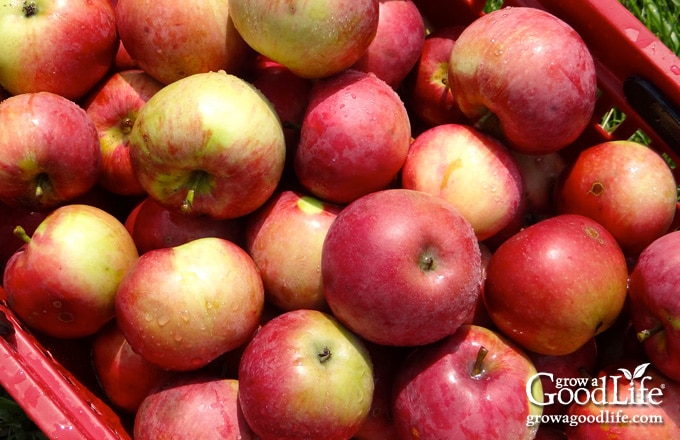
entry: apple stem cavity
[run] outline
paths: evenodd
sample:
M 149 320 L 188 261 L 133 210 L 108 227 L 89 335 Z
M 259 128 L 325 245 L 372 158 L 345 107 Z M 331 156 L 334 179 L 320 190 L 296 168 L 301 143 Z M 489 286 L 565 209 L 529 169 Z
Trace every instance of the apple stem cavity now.
M 132 130 L 134 123 L 133 119 L 128 117 L 127 117 L 122 120 L 120 125 L 122 133 L 125 134 L 129 134 Z
M 36 178 L 36 186 L 34 195 L 38 199 L 42 198 L 42 197 L 45 192 L 45 187 L 49 186 L 50 182 L 48 175 L 45 173 L 40 173 Z
M 18 225 L 13 230 L 14 235 L 20 239 L 25 243 L 29 243 L 31 239 L 31 237 L 30 237 L 22 226 Z
M 207 172 L 200 170 L 196 170 L 192 172 L 188 182 L 188 189 L 187 194 L 185 198 L 182 203 L 181 210 L 183 213 L 188 214 L 191 212 L 193 204 L 196 191 L 197 190 L 204 186 L 209 185 L 210 176 Z
M 419 265 L 421 269 L 422 270 L 426 272 L 431 271 L 435 268 L 435 263 L 434 258 L 430 255 L 425 254 L 427 255 L 422 255 L 419 260 Z
M 329 348 L 325 346 L 322 350 L 317 353 L 317 357 L 318 357 L 320 363 L 322 364 L 328 361 L 331 357 L 331 352 Z
M 471 376 L 472 379 L 479 379 L 484 374 L 485 370 L 484 365 L 484 361 L 488 352 L 488 351 L 484 346 L 480 346 L 479 350 L 478 350 L 476 359 L 472 369 Z
M 650 337 L 654 335 L 663 331 L 664 331 L 664 326 L 660 323 L 650 329 L 646 329 L 641 331 L 637 333 L 637 337 L 640 342 L 643 342 Z

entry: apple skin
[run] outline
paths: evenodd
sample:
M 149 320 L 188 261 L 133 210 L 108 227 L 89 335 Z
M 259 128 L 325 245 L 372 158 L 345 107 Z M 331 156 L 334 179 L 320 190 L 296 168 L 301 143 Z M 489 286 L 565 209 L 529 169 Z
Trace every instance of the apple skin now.
M 362 340 L 346 328 L 331 315 L 316 310 L 300 309 L 283 313 L 266 323 L 253 338 L 244 351 L 239 368 L 239 400 L 246 420 L 256 434 L 263 439 L 338 440 L 351 438 L 357 431 L 367 416 L 371 405 L 374 389 L 373 367 L 368 350 Z
M 365 52 L 376 35 L 379 21 L 379 0 L 327 0 L 311 2 L 299 0 L 229 0 L 229 9 L 234 25 L 246 42 L 257 52 L 285 66 L 297 75 L 306 78 L 323 78 L 339 73 L 353 65 Z
M 275 195 L 262 207 L 248 218 L 246 226 L 246 249 L 257 265 L 262 276 L 267 300 L 279 309 L 286 311 L 302 308 L 329 311 L 322 284 L 321 269 L 321 261 L 322 249 L 328 229 L 343 207 L 322 201 L 303 192 L 285 190 Z
M 323 246 L 321 272 L 326 299 L 334 315 L 354 332 L 375 343 L 393 346 L 411 346 L 428 344 L 455 332 L 471 313 L 480 295 L 482 274 L 480 249 L 471 226 L 452 205 L 440 198 L 423 192 L 404 189 L 388 189 L 364 196 L 344 208 L 329 229 Z
M 426 34 L 424 20 L 417 6 L 410 0 L 379 0 L 379 20 L 376 34 L 362 57 L 353 64 L 351 68 L 366 72 L 371 72 L 396 90 L 414 66 L 421 54 Z
M 658 153 L 644 145 L 631 141 L 609 141 L 584 149 L 567 169 L 563 171 L 555 189 L 555 204 L 558 212 L 579 214 L 592 218 L 607 228 L 617 240 L 627 256 L 636 257 L 645 247 L 668 231 L 674 219 L 677 202 L 677 187 L 672 171 L 666 162 Z
M 206 215 L 196 216 L 187 215 L 168 209 L 150 197 L 146 197 L 131 211 L 125 221 L 126 227 L 134 240 L 140 255 L 154 249 L 168 248 L 177 246 L 199 238 L 214 237 L 226 239 L 242 247 L 244 240 L 244 225 L 245 221 L 241 218 L 221 220 L 212 218 Z
M 133 171 L 129 155 L 129 136 L 138 113 L 144 105 L 163 85 L 141 70 L 137 69 L 114 72 L 109 76 L 88 95 L 82 106 L 97 128 L 102 152 L 102 170 L 97 183 L 107 190 L 116 194 L 127 195 L 144 195 L 144 190 Z
M 589 123 L 594 111 L 597 89 L 597 78 L 593 58 L 583 40 L 569 25 L 544 10 L 528 7 L 506 7 L 482 16 L 474 21 L 460 34 L 451 53 L 448 77 L 452 92 L 462 112 L 474 122 L 493 114 L 499 120 L 503 135 L 512 147 L 519 151 L 532 154 L 545 154 L 560 150 L 578 138 Z
M 24 243 L 14 232 L 15 226 L 20 226 L 25 230 L 28 235 L 32 235 L 37 227 L 50 212 L 44 211 L 34 211 L 13 207 L 0 202 L 0 273 L 4 272 L 5 265 L 12 256 Z
M 180 371 L 195 370 L 208 364 L 219 356 L 244 344 L 257 329 L 264 302 L 263 284 L 256 265 L 244 250 L 228 240 L 214 237 L 200 238 L 173 248 L 153 250 L 141 255 L 136 263 L 130 268 L 121 282 L 115 300 L 116 316 L 119 327 L 134 350 L 153 364 L 169 370 Z
M 149 395 L 151 391 L 172 377 L 174 373 L 163 369 L 150 363 L 132 349 L 114 320 L 110 322 L 95 334 L 92 337 L 90 344 L 90 353 L 95 374 L 99 384 L 112 404 L 118 409 L 129 414 L 134 414 L 143 400 Z
M 525 223 L 531 224 L 556 214 L 554 203 L 554 192 L 557 182 L 567 166 L 567 160 L 559 151 L 542 155 L 538 155 L 521 153 L 515 150 L 510 150 L 522 177 L 525 205 Z
M 136 440 L 181 439 L 226 439 L 256 440 L 254 434 L 244 419 L 238 403 L 239 380 L 223 378 L 208 374 L 188 373 L 168 380 L 154 391 L 143 401 L 138 410 L 134 422 L 133 435 Z
M 54 209 L 37 227 L 27 243 L 11 257 L 6 266 L 3 281 L 10 307 L 27 325 L 37 331 L 54 337 L 75 338 L 89 336 L 95 333 L 114 317 L 116 292 L 121 281 L 127 271 L 139 258 L 133 241 L 122 223 L 105 211 L 88 205 L 72 204 Z
M 498 140 L 471 126 L 459 124 L 442 124 L 429 129 L 419 134 L 412 143 L 401 173 L 402 188 L 423 191 L 442 198 L 454 205 L 471 224 L 479 241 L 486 240 L 506 227 L 518 214 L 523 202 L 523 185 L 520 171 L 509 150 Z
M 645 352 L 654 365 L 664 374 L 676 381 L 680 380 L 680 324 L 680 306 L 674 286 L 680 279 L 680 231 L 673 231 L 655 240 L 641 253 L 630 275 L 629 286 L 629 309 L 633 326 L 642 338 Z M 642 332 L 651 332 L 647 337 Z
M 347 70 L 342 73 L 316 82 L 311 92 L 310 100 L 302 125 L 300 139 L 294 160 L 295 173 L 301 185 L 318 198 L 337 204 L 346 204 L 366 194 L 387 188 L 396 178 L 406 159 L 411 141 L 411 129 L 408 113 L 400 97 L 390 86 L 373 74 L 354 70 Z
M 394 381 L 393 413 L 400 439 L 533 439 L 539 425 L 527 426 L 527 416 L 541 414 L 541 407 L 532 404 L 527 395 L 527 382 L 536 372 L 532 362 L 521 348 L 498 333 L 484 327 L 473 325 L 463 325 L 456 333 L 432 344 L 415 348 L 397 372 Z M 478 376 L 473 372 L 479 352 L 482 346 L 488 351 L 482 362 L 482 373 Z M 531 393 L 539 400 L 542 396 L 540 381 L 536 381 Z
M 84 110 L 71 100 L 50 92 L 37 92 L 13 96 L 0 103 L 0 126 L 4 127 L 0 132 L 0 200 L 7 204 L 29 210 L 49 210 L 87 192 L 96 184 L 101 171 L 102 159 L 96 127 Z
M 131 57 L 142 70 L 163 84 L 168 84 L 193 74 L 222 70 L 234 74 L 243 74 L 252 61 L 254 54 L 234 27 L 230 15 L 230 0 L 188 1 L 180 3 L 171 1 L 141 0 L 118 0 L 115 11 L 120 40 Z
M 0 7 L 0 38 L 3 42 L 3 49 L 0 53 L 0 85 L 13 95 L 40 92 L 51 92 L 72 100 L 78 100 L 106 75 L 112 65 L 119 44 L 114 10 L 109 0 L 34 0 L 24 2 L 18 1 L 4 2 Z
M 167 85 L 151 97 L 138 113 L 129 138 L 130 159 L 137 178 L 147 194 L 168 208 L 188 213 L 205 214 L 219 219 L 236 218 L 250 213 L 262 205 L 274 192 L 282 175 L 286 153 L 285 140 L 280 121 L 270 102 L 249 83 L 236 76 L 221 71 L 195 74 Z
M 490 317 L 500 331 L 528 350 L 545 355 L 566 355 L 572 353 L 595 336 L 612 326 L 623 309 L 628 281 L 628 270 L 626 258 L 614 238 L 602 225 L 584 216 L 573 214 L 563 214 L 542 220 L 516 233 L 497 248 L 487 266 L 483 297 Z

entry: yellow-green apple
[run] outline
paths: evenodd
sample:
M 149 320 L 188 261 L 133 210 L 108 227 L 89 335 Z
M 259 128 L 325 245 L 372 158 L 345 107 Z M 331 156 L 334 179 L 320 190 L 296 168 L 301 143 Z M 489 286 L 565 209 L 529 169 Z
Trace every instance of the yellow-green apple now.
M 523 181 L 524 194 L 526 223 L 530 224 L 555 214 L 554 197 L 554 188 L 560 176 L 567 165 L 567 160 L 560 151 L 541 155 L 521 153 L 515 150 L 510 151 L 519 169 Z
M 288 190 L 284 190 L 275 195 L 262 207 L 247 219 L 245 235 L 246 249 L 257 265 L 262 276 L 266 298 L 275 306 L 284 311 L 303 308 L 328 311 L 321 276 L 321 259 L 322 249 L 328 229 L 342 208 L 336 205 L 325 202 L 303 192 Z
M 482 16 L 471 23 L 459 36 L 451 52 L 448 77 L 452 92 L 462 112 L 482 127 L 493 127 L 499 124 L 503 135 L 512 147 L 525 153 L 544 154 L 560 150 L 578 138 L 587 126 L 593 115 L 597 90 L 597 79 L 593 58 L 579 34 L 564 21 L 544 10 L 530 7 L 505 7 Z
M 90 353 L 93 367 L 98 383 L 108 399 L 117 409 L 129 414 L 134 414 L 143 400 L 157 387 L 172 377 L 175 373 L 161 368 L 148 362 L 140 355 L 134 351 L 120 330 L 114 319 L 92 336 L 90 344 Z
M 215 237 L 205 237 L 175 247 L 152 250 L 141 255 L 136 263 L 130 268 L 121 282 L 115 300 L 117 323 L 134 350 L 150 362 L 163 368 L 178 371 L 195 370 L 208 364 L 219 356 L 244 344 L 257 329 L 264 302 L 264 292 L 261 278 L 256 265 L 244 250 L 230 241 Z
M 617 240 L 627 256 L 636 257 L 645 247 L 668 231 L 674 219 L 677 202 L 677 185 L 672 171 L 660 154 L 644 145 L 633 141 L 620 140 L 604 142 L 584 149 L 561 174 L 555 189 L 555 203 L 557 212 L 579 214 L 592 218 L 607 228 Z
M 414 67 L 403 82 L 406 106 L 413 120 L 423 123 L 426 128 L 448 123 L 458 123 L 463 122 L 464 118 L 454 98 L 448 83 L 448 66 L 452 49 L 457 38 L 465 27 L 461 26 L 449 26 L 437 30 L 429 34 L 424 41 L 420 55 Z
M 344 207 L 328 230 L 322 251 L 322 280 L 327 302 L 333 314 L 351 330 L 368 340 L 379 344 L 397 346 L 411 346 L 428 344 L 455 332 L 471 313 L 480 295 L 482 275 L 480 249 L 471 225 L 454 206 L 443 199 L 421 191 L 402 189 L 388 189 L 366 195 Z
M 229 0 L 229 11 L 235 27 L 244 39 L 255 51 L 285 66 L 298 75 L 307 78 L 322 78 L 342 72 L 356 62 L 365 52 L 377 33 L 379 18 L 379 9 L 378 0 L 326 0 L 311 2 L 303 0 Z
M 369 352 L 362 340 L 330 315 L 317 310 L 299 309 L 281 314 L 266 323 L 253 338 L 244 350 L 239 367 L 239 399 L 245 419 L 256 434 L 263 439 L 285 438 L 291 440 L 345 440 L 352 437 L 366 418 L 370 409 L 374 390 L 373 370 Z
M 613 325 L 623 308 L 626 297 L 628 270 L 626 258 L 613 236 L 602 225 L 587 217 L 574 214 L 563 214 L 544 219 L 516 233 L 497 248 L 488 262 L 483 296 L 489 316 L 500 331 L 528 350 L 545 355 L 567 355 L 577 350 L 584 344 Z
M 78 338 L 92 335 L 114 318 L 116 293 L 123 276 L 138 259 L 138 254 L 132 239 L 122 223 L 110 214 L 98 208 L 87 205 L 70 204 L 55 209 L 40 223 L 30 237 L 19 227 L 16 232 L 28 243 L 12 256 L 6 265 L 3 282 L 10 307 L 28 326 L 41 333 L 60 338 Z
M 541 416 L 541 407 L 531 401 L 541 402 L 542 392 L 540 381 L 536 381 L 528 388 L 527 383 L 537 372 L 532 362 L 521 348 L 500 334 L 484 327 L 473 325 L 464 325 L 454 334 L 432 344 L 415 348 L 397 372 L 394 381 L 393 414 L 400 439 L 534 439 L 538 425 L 527 426 L 528 417 Z
M 680 437 L 680 385 L 662 374 L 653 366 L 646 362 L 640 363 L 627 359 L 604 367 L 593 380 L 593 386 L 585 389 L 589 392 L 580 392 L 577 399 L 575 395 L 567 413 L 568 420 L 564 427 L 568 440 L 599 440 L 612 439 L 627 440 L 650 439 L 674 439 Z
M 169 209 L 150 197 L 146 197 L 131 211 L 125 221 L 126 226 L 136 244 L 140 255 L 154 249 L 174 247 L 199 238 L 216 237 L 227 239 L 239 245 L 243 245 L 244 218 L 228 219 L 217 219 L 204 215 L 194 216 L 188 215 Z
M 75 100 L 81 98 L 106 75 L 113 63 L 119 43 L 114 10 L 109 0 L 9 0 L 0 4 L 0 39 L 3 48 L 0 52 L 0 85 L 14 95 L 47 91 Z
M 426 33 L 424 20 L 417 6 L 410 0 L 379 0 L 379 17 L 376 35 L 371 42 L 362 57 L 351 66 L 354 69 L 373 73 L 393 88 L 398 89 L 404 79 L 415 65 L 422 51 Z
M 113 73 L 91 91 L 83 102 L 83 107 L 94 123 L 98 133 L 102 154 L 102 169 L 97 183 L 104 188 L 116 194 L 127 195 L 141 195 L 145 193 L 133 171 L 129 155 L 129 137 L 137 115 L 141 108 L 163 85 L 141 70 L 133 69 Z
M 273 194 L 282 175 L 286 153 L 285 140 L 280 121 L 270 102 L 251 84 L 234 75 L 222 71 L 194 74 L 165 86 L 151 97 L 138 113 L 129 138 L 130 159 L 136 175 L 147 194 L 169 208 L 187 213 L 206 214 L 220 219 L 241 217 L 257 209 Z
M 132 434 L 136 440 L 179 439 L 199 439 L 230 440 L 234 439 L 252 440 L 256 438 L 244 419 L 238 401 L 239 381 L 205 373 L 187 373 L 171 378 L 151 393 L 144 399 L 135 416 Z
M 460 124 L 443 124 L 428 129 L 417 136 L 410 147 L 401 175 L 402 187 L 426 192 L 444 199 L 456 207 L 472 226 L 478 239 L 484 240 L 492 236 L 507 226 L 517 214 L 522 204 L 523 186 L 519 169 L 508 149 L 498 140 L 472 126 Z
M 368 193 L 387 188 L 396 178 L 406 159 L 411 139 L 411 129 L 408 113 L 398 94 L 386 83 L 373 74 L 354 70 L 347 70 L 335 76 L 319 80 L 312 89 L 308 108 L 302 123 L 300 138 L 294 160 L 295 173 L 303 187 L 319 198 L 338 204 L 346 204 Z
M 32 210 L 48 210 L 84 194 L 94 186 L 98 179 L 101 171 L 102 157 L 96 127 L 85 111 L 71 100 L 50 92 L 39 92 L 15 95 L 0 103 L 0 158 L 0 200 L 10 205 Z
M 630 315 L 633 326 L 650 360 L 660 371 L 674 380 L 680 381 L 680 332 L 680 302 L 678 301 L 675 287 L 680 279 L 680 231 L 673 231 L 655 240 L 642 251 L 630 275 L 629 284 Z
M 229 73 L 240 74 L 244 72 L 252 60 L 253 53 L 233 25 L 230 15 L 230 0 L 190 0 L 179 3 L 168 0 L 118 0 L 115 10 L 117 26 L 121 42 L 131 57 L 143 71 L 162 83 L 167 84 L 196 73 L 223 70 Z

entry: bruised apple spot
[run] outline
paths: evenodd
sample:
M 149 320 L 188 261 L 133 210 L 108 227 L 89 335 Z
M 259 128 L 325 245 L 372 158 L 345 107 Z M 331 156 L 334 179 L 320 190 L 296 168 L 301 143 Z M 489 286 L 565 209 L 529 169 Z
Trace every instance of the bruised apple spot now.
M 601 244 L 604 244 L 604 240 L 601 238 L 599 232 L 594 228 L 590 226 L 586 226 L 584 230 L 586 234 L 587 235 L 591 238 L 597 241 Z
M 594 182 L 591 186 L 589 193 L 597 197 L 598 197 L 604 193 L 604 186 L 601 182 L 597 181 L 599 182 Z

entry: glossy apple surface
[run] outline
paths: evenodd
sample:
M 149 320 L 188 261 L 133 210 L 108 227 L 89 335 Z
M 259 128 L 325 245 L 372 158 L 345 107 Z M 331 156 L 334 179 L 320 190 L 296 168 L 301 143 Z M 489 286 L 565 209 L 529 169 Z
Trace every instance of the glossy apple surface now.
M 468 318 L 480 294 L 482 276 L 480 248 L 470 224 L 452 205 L 440 198 L 423 192 L 404 189 L 392 189 L 377 192 L 364 196 L 344 208 L 330 227 L 323 246 L 321 271 L 326 299 L 334 315 L 352 330 L 367 340 L 384 345 L 407 346 L 428 344 L 453 333 Z

